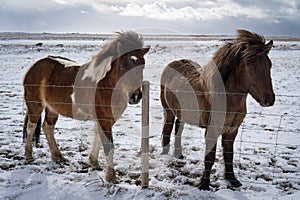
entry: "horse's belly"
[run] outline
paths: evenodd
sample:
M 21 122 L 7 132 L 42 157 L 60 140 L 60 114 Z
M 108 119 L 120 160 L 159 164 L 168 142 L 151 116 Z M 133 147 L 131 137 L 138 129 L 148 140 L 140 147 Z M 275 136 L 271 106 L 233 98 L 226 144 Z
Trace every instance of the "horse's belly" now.
M 187 111 L 183 111 L 180 117 L 181 121 L 189 124 L 201 127 L 206 127 L 208 123 L 208 118 L 209 118 L 206 112 L 198 111 L 193 111 L 189 112 Z
M 71 105 L 65 105 L 64 103 L 60 104 L 56 102 L 57 103 L 51 103 L 45 102 L 43 103 L 46 108 L 51 112 L 57 115 L 64 115 L 62 116 L 73 118 L 72 107 Z
M 96 119 L 96 115 L 94 110 L 93 112 L 93 109 L 89 110 L 85 110 L 80 108 L 75 108 L 75 105 L 72 111 L 72 118 L 80 120 L 92 120 Z
M 168 105 L 168 108 L 172 110 L 173 114 L 177 117 L 182 121 L 189 124 L 197 126 L 206 126 L 208 121 L 209 113 L 208 111 L 210 107 L 209 106 L 207 102 L 207 101 L 203 95 L 201 96 L 197 95 L 195 91 L 191 91 L 190 87 L 184 88 L 186 87 L 181 86 L 180 90 L 166 88 L 165 98 Z

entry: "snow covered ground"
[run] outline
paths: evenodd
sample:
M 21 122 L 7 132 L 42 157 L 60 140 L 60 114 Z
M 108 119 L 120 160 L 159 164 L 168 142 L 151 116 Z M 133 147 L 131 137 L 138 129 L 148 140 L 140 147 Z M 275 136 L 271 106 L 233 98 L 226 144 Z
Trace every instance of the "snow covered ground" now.
M 146 56 L 146 68 L 144 72 L 145 79 L 151 82 L 150 101 L 150 188 L 145 190 L 140 189 L 140 171 L 141 163 L 140 159 L 141 127 L 141 104 L 129 106 L 123 116 L 113 128 L 116 148 L 115 153 L 115 166 L 119 183 L 115 185 L 110 185 L 103 180 L 104 171 L 97 171 L 90 169 L 87 165 L 87 159 L 93 134 L 93 123 L 77 121 L 62 117 L 58 121 L 55 136 L 64 156 L 70 161 L 67 165 L 59 165 L 52 162 L 49 155 L 48 146 L 44 135 L 41 136 L 42 148 L 34 148 L 34 156 L 36 160 L 30 164 L 24 164 L 24 145 L 22 141 L 22 125 L 25 111 L 22 82 L 24 75 L 30 66 L 36 59 L 49 55 L 57 55 L 67 57 L 82 63 L 87 62 L 93 54 L 100 50 L 101 40 L 78 38 L 70 40 L 66 37 L 58 40 L 40 38 L 37 40 L 14 37 L 8 40 L 0 39 L 0 179 L 0 199 L 112 199 L 250 199 L 300 199 L 300 193 L 300 79 L 300 41 L 274 41 L 275 46 L 270 53 L 270 57 L 273 63 L 272 72 L 273 83 L 276 96 L 275 106 L 268 108 L 261 108 L 251 96 L 248 100 L 248 114 L 241 128 L 235 143 L 234 167 L 238 179 L 243 183 L 242 187 L 234 190 L 230 189 L 223 177 L 223 162 L 220 144 L 218 147 L 216 160 L 211 177 L 211 191 L 201 191 L 195 186 L 199 183 L 203 168 L 204 131 L 196 127 L 186 125 L 183 134 L 183 151 L 186 157 L 182 163 L 178 163 L 171 155 L 161 155 L 160 138 L 163 122 L 162 110 L 159 98 L 159 85 L 160 75 L 165 65 L 176 59 L 185 58 L 191 59 L 202 65 L 207 63 L 216 49 L 223 43 L 219 40 L 191 40 L 186 37 L 169 40 L 159 38 L 144 41 L 152 46 L 151 50 Z M 102 151 L 99 160 L 101 165 L 105 164 Z

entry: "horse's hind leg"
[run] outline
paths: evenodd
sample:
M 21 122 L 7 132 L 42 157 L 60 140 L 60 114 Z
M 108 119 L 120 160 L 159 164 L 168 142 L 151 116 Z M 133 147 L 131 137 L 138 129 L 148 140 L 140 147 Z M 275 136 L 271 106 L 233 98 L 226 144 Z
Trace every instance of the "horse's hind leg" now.
M 171 111 L 166 109 L 164 111 L 164 125 L 162 133 L 162 141 L 161 139 L 163 149 L 162 154 L 168 154 L 170 147 L 170 138 L 171 134 L 174 124 L 175 117 Z
M 26 102 L 27 106 L 27 111 L 28 121 L 26 127 L 27 127 L 26 130 L 27 134 L 26 137 L 25 154 L 25 158 L 27 162 L 31 162 L 34 160 L 32 154 L 33 151 L 32 146 L 33 138 L 35 130 L 43 108 L 42 104 L 36 101 L 37 102 Z
M 183 131 L 184 123 L 182 122 L 178 119 L 176 119 L 175 126 L 175 142 L 174 157 L 181 159 L 185 158 L 184 157 L 182 154 L 182 153 L 181 136 Z
M 234 174 L 233 167 L 233 151 L 234 151 L 233 147 L 234 141 L 238 131 L 237 130 L 233 132 L 224 133 L 222 136 L 223 155 L 225 164 L 225 178 L 231 185 L 235 187 L 239 187 L 242 185 L 236 178 Z
M 58 116 L 52 112 L 47 108 L 46 109 L 45 119 L 42 126 L 45 135 L 48 142 L 49 147 L 51 154 L 51 158 L 54 162 L 59 163 L 68 161 L 62 156 L 62 155 L 57 145 L 56 141 L 54 137 L 54 132 L 56 121 L 57 123 Z
M 38 145 L 40 141 L 40 135 L 41 131 L 40 133 L 41 125 L 41 117 L 37 123 L 37 126 L 36 126 L 34 134 L 33 139 L 34 142 L 36 147 L 40 146 Z M 27 142 L 26 141 L 27 135 L 27 129 L 28 119 L 28 115 L 26 114 L 24 119 L 23 130 L 23 143 Z

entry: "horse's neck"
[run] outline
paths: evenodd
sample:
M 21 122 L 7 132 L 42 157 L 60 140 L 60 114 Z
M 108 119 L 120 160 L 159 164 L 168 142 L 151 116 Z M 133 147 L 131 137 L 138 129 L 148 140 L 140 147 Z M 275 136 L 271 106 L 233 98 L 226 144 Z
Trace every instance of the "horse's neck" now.
M 119 74 L 118 66 L 116 66 L 112 64 L 111 70 L 107 72 L 106 76 L 98 82 L 98 87 L 102 87 L 115 88 L 117 84 L 119 78 L 118 74 Z
M 240 106 L 244 107 L 246 104 L 246 100 L 248 93 L 248 92 L 245 85 L 246 84 L 243 79 L 245 77 L 241 72 L 241 70 L 243 66 L 238 66 L 237 68 L 232 71 L 228 77 L 228 78 L 224 85 L 225 85 L 227 104 L 229 108 L 228 109 L 232 110 L 239 109 Z

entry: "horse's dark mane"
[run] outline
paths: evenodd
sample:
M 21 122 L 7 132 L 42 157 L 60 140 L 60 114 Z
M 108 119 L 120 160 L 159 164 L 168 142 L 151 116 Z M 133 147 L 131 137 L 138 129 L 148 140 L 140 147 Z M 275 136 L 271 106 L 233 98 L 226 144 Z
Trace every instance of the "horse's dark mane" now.
M 235 67 L 239 65 L 239 64 L 242 59 L 249 59 L 255 55 L 261 52 L 266 51 L 265 40 L 263 36 L 244 30 L 238 30 L 236 39 L 232 41 L 228 42 L 217 50 L 213 56 L 213 60 L 219 71 L 224 83 L 227 80 L 230 73 Z

